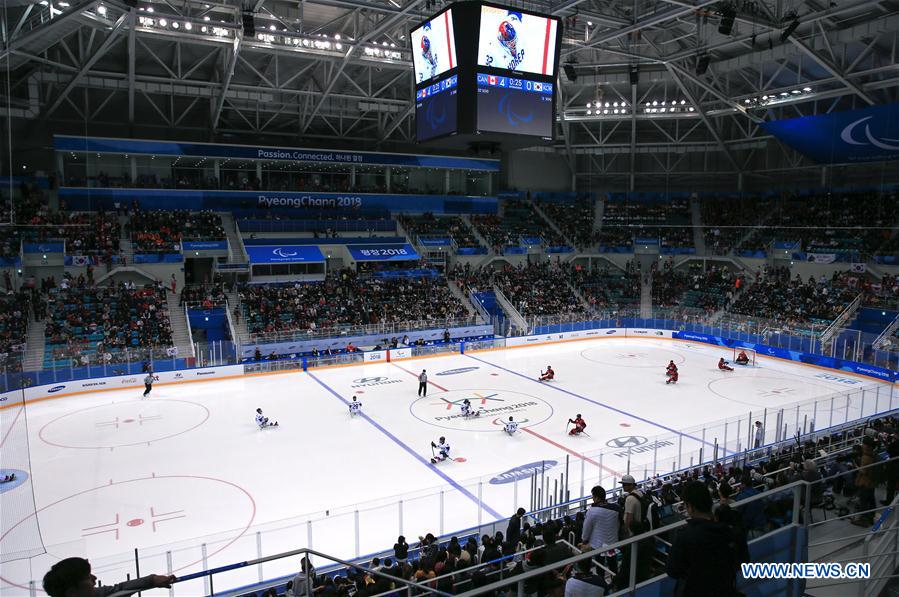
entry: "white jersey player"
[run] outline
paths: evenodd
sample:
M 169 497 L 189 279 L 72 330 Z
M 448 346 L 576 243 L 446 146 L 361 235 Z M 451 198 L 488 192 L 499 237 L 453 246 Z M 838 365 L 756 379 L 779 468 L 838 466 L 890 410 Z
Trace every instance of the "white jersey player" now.
M 278 426 L 278 421 L 270 422 L 269 418 L 264 416 L 261 408 L 257 408 L 255 420 L 260 429 L 263 429 L 267 427 Z
M 352 416 L 358 415 L 361 411 L 362 403 L 358 401 L 356 397 L 354 396 L 351 403 L 349 405 L 349 411 Z
M 522 42 L 523 33 L 522 15 L 519 11 L 510 10 L 505 16 L 501 15 L 494 27 L 490 27 L 493 23 L 481 23 L 481 30 L 490 33 L 482 33 L 479 64 L 503 69 L 516 70 L 525 58 L 525 49 Z M 489 34 L 489 41 L 483 38 Z
M 445 437 L 441 436 L 436 444 L 432 440 L 431 444 L 432 452 L 435 447 L 438 453 L 431 459 L 432 464 L 436 464 L 436 463 L 450 458 L 449 454 L 450 450 L 450 446 L 447 442 Z
M 425 80 L 426 73 L 428 79 L 435 77 L 437 73 L 438 63 L 439 58 L 436 51 L 432 46 L 429 36 L 432 31 L 431 23 L 426 23 L 423 28 L 423 34 L 420 45 L 421 54 L 424 64 L 424 68 L 418 74 L 419 82 Z
M 511 415 L 508 420 L 504 425 L 504 430 L 508 435 L 512 435 L 518 431 L 518 422 L 515 422 Z
M 480 416 L 480 411 L 475 411 L 473 410 L 469 399 L 465 399 L 461 405 L 462 415 L 467 418 L 473 416 L 475 417 Z

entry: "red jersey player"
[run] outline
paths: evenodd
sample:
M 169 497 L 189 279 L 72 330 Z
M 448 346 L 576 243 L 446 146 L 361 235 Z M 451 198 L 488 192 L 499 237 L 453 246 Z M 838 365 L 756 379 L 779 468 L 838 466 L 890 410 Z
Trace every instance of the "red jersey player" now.
M 679 376 L 678 369 L 673 360 L 671 360 L 668 365 L 666 369 L 667 380 L 666 381 L 666 385 L 670 383 L 677 383 Z
M 729 366 L 728 367 L 728 363 L 723 357 L 719 360 L 718 364 L 718 368 L 719 370 L 728 371 L 734 371 L 732 370 L 734 369 Z
M 584 432 L 587 425 L 583 418 L 581 414 L 577 414 L 575 420 L 569 419 L 568 423 L 574 423 L 574 428 L 570 429 L 569 435 L 578 435 Z
M 549 381 L 554 379 L 554 372 L 551 366 L 548 365 L 546 371 L 541 373 L 540 378 L 539 376 L 539 381 Z

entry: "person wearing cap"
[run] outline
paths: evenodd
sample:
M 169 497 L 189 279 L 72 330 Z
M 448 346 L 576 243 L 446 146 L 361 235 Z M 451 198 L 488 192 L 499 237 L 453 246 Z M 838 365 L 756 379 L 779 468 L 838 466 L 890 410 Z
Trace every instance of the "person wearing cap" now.
M 640 534 L 642 530 L 643 517 L 641 500 L 644 494 L 637 489 L 636 482 L 632 475 L 627 474 L 622 477 L 620 482 L 623 491 L 626 495 L 624 503 L 624 514 L 622 524 L 622 536 L 628 538 Z M 651 573 L 652 552 L 654 548 L 654 539 L 638 541 L 638 545 L 636 578 L 638 583 L 648 579 Z M 624 556 L 619 569 L 623 571 L 629 571 L 633 547 L 628 547 L 623 549 Z M 619 574 L 616 578 L 618 589 L 626 587 L 629 581 L 629 574 Z
M 176 579 L 174 575 L 150 575 L 110 586 L 96 586 L 97 578 L 92 573 L 89 561 L 79 557 L 70 557 L 62 560 L 53 565 L 43 578 L 43 588 L 49 597 L 105 597 L 113 595 L 117 597 L 127 597 L 141 591 L 145 591 L 155 588 L 169 588 Z

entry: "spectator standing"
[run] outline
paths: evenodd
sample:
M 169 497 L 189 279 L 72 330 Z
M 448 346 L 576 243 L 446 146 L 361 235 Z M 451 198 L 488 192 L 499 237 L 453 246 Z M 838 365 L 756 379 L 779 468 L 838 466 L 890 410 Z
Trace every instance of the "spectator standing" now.
M 315 578 L 315 571 L 308 558 L 308 556 L 304 556 L 301 561 L 301 569 L 293 579 L 293 593 L 294 597 L 311 597 L 311 593 L 306 590 L 314 584 Z
M 862 443 L 862 452 L 857 464 L 860 469 L 856 476 L 855 483 L 858 490 L 858 511 L 863 513 L 851 519 L 852 524 L 859 526 L 872 526 L 875 512 L 865 512 L 875 508 L 874 490 L 876 485 L 874 476 L 875 472 L 873 465 L 875 461 L 873 452 L 874 440 L 869 437 L 865 437 Z
M 620 523 L 619 518 L 622 513 L 621 508 L 616 504 L 608 504 L 605 489 L 598 485 L 591 489 L 593 504 L 586 512 L 582 534 L 583 543 L 589 544 L 591 549 L 598 549 L 616 543 L 619 539 Z
M 624 475 L 620 482 L 625 493 L 623 521 L 621 535 L 625 538 L 636 536 L 644 532 L 643 525 L 643 508 L 642 504 L 643 494 L 637 487 L 634 477 L 630 475 Z M 649 578 L 651 570 L 652 552 L 654 548 L 654 540 L 643 540 L 624 549 L 624 556 L 621 563 L 620 569 L 622 573 L 616 576 L 617 588 L 624 588 L 629 582 L 629 573 L 631 560 L 635 545 L 637 550 L 636 579 L 638 583 Z
M 127 597 L 141 591 L 145 591 L 155 588 L 169 588 L 176 579 L 174 575 L 151 575 L 128 581 L 111 586 L 96 586 L 96 577 L 92 574 L 90 563 L 85 559 L 78 557 L 64 559 L 56 563 L 45 575 L 43 579 L 43 588 L 49 597 L 105 597 L 113 595 L 117 597 Z
M 521 530 L 522 520 L 526 512 L 524 508 L 519 508 L 510 519 L 507 526 L 506 537 L 507 542 L 513 545 L 517 544 L 519 542 L 521 535 Z
M 693 481 L 684 489 L 684 500 L 689 518 L 687 525 L 678 531 L 671 548 L 667 564 L 667 575 L 678 580 L 674 595 L 680 597 L 718 597 L 734 595 L 736 588 L 736 575 L 740 560 L 739 554 L 744 552 L 735 535 L 727 526 L 714 522 L 711 515 L 712 499 L 707 487 L 701 482 Z
M 899 460 L 896 459 L 899 457 L 899 435 L 894 433 L 891 436 L 887 449 L 890 460 L 886 467 L 886 498 L 882 505 L 887 505 L 892 502 L 896 492 L 896 486 L 899 481 Z
M 754 448 L 759 448 L 763 445 L 764 441 L 764 428 L 760 420 L 755 422 L 754 441 Z
M 409 546 L 404 536 L 399 536 L 394 546 L 394 557 L 398 564 L 404 564 L 408 558 Z

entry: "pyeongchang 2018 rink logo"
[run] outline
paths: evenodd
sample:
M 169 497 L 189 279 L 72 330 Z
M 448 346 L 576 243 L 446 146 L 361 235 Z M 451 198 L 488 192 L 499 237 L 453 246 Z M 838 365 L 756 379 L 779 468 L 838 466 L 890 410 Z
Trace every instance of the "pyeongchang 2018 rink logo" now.
M 439 376 L 443 376 L 461 374 L 473 371 L 480 368 L 476 366 L 471 367 L 467 367 L 448 370 L 436 373 Z
M 493 485 L 512 483 L 522 479 L 531 477 L 535 474 L 546 471 L 556 466 L 558 462 L 554 460 L 548 460 L 544 461 L 538 461 L 513 468 L 497 475 L 488 482 Z

